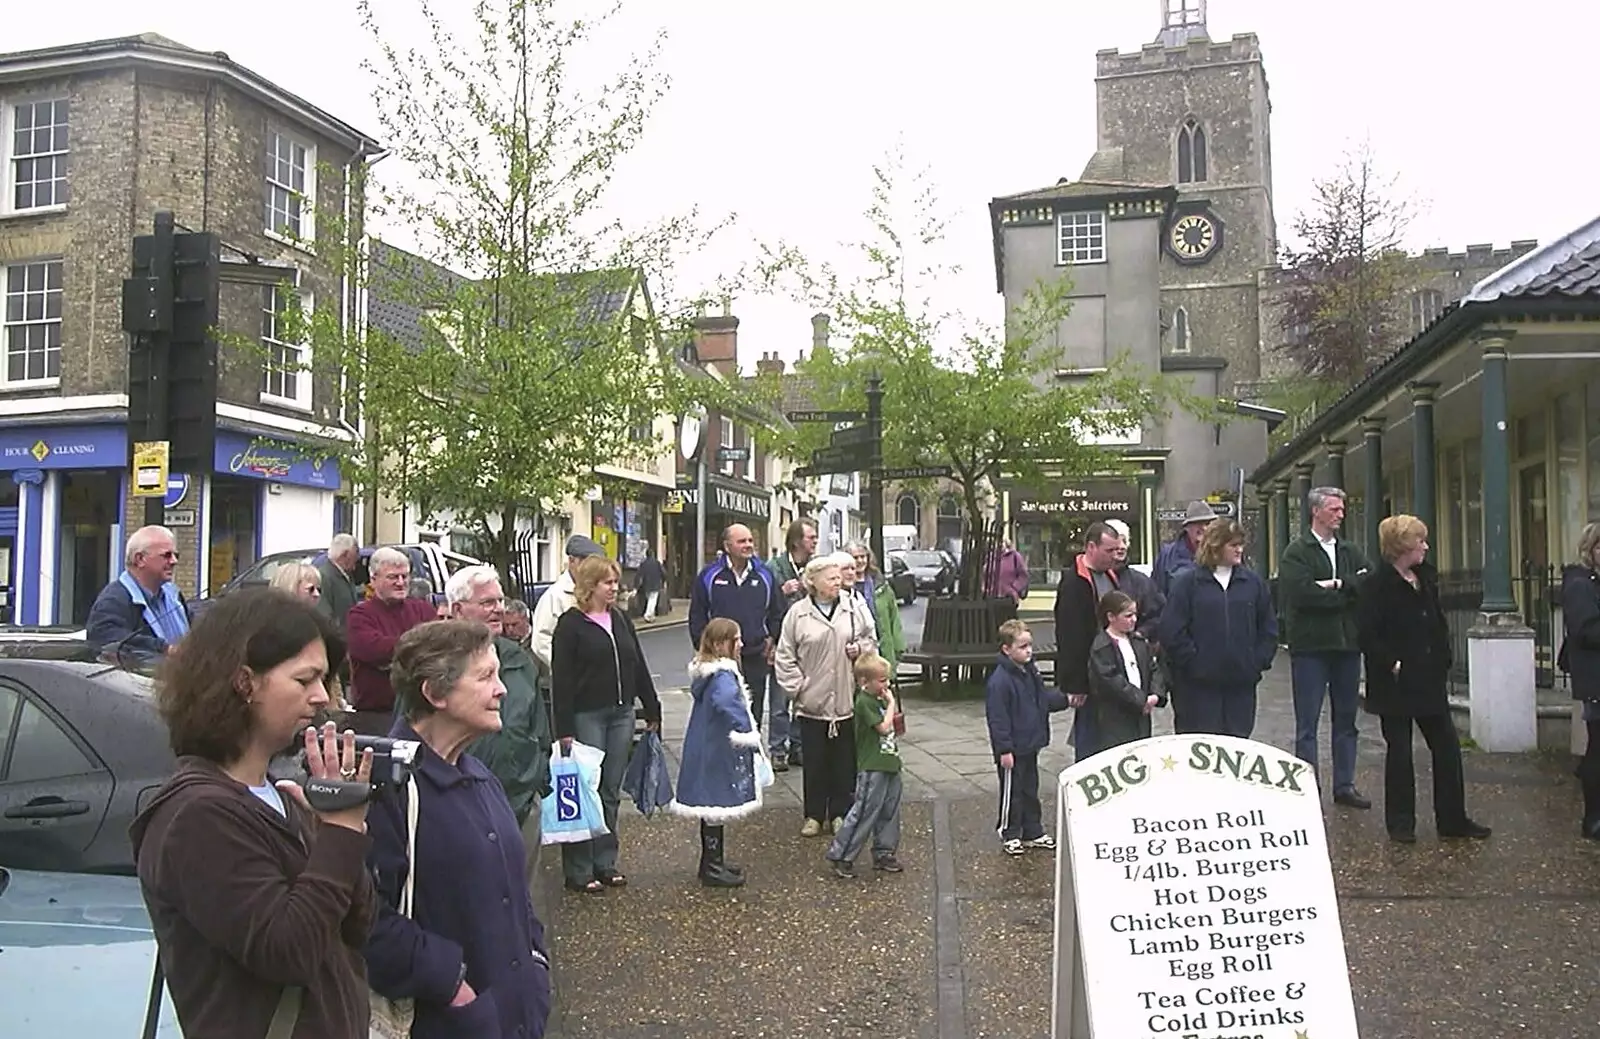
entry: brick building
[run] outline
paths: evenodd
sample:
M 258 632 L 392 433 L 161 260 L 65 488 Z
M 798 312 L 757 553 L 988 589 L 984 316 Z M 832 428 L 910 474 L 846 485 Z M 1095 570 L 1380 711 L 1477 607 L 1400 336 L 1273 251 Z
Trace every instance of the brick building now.
M 143 520 L 142 502 L 128 499 L 127 338 L 120 328 L 121 282 L 129 275 L 132 237 L 149 233 L 155 211 L 172 210 L 181 229 L 219 233 L 225 261 L 257 261 L 296 268 L 302 306 L 359 315 L 358 292 L 316 248 L 318 213 L 347 213 L 359 227 L 364 169 L 383 153 L 375 140 L 216 52 L 203 52 L 148 34 L 0 55 L 0 343 L 5 351 L 0 379 L 0 572 L 4 581 L 0 620 L 17 623 L 81 623 L 97 590 L 121 569 L 124 535 Z M 221 301 L 222 332 L 261 340 L 261 351 L 222 346 L 219 359 L 217 443 L 213 471 L 188 474 L 183 497 L 169 503 L 169 521 L 178 536 L 180 587 L 189 595 L 203 594 L 264 553 L 325 543 L 336 529 L 350 529 L 354 518 L 336 463 L 318 461 L 317 442 L 355 435 L 340 407 L 338 374 L 312 368 L 305 350 L 274 335 L 290 294 L 268 286 L 224 283 Z

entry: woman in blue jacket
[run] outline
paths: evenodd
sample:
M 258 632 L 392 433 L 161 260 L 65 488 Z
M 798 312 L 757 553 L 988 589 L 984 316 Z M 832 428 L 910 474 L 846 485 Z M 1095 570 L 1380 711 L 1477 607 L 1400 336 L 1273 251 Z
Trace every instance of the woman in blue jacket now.
M 379 914 L 366 947 L 369 985 L 387 999 L 414 999 L 413 1039 L 541 1039 L 551 1006 L 549 968 L 543 931 L 530 902 L 521 830 L 509 801 L 491 771 L 463 748 L 501 726 L 499 707 L 505 693 L 490 629 L 473 621 L 428 622 L 405 633 L 396 645 L 391 674 L 404 717 L 395 723 L 390 736 L 423 743 L 411 781 L 373 803 L 367 819 L 372 845 L 369 860 L 378 882 Z M 410 913 L 400 912 L 409 888 Z
M 1174 577 L 1159 627 L 1159 642 L 1171 665 L 1174 684 L 1185 696 L 1183 731 L 1250 738 L 1256 714 L 1256 690 L 1262 673 L 1271 666 L 1277 647 L 1277 624 L 1269 588 L 1262 578 L 1242 564 L 1246 536 L 1237 521 L 1219 518 L 1206 526 L 1193 566 Z

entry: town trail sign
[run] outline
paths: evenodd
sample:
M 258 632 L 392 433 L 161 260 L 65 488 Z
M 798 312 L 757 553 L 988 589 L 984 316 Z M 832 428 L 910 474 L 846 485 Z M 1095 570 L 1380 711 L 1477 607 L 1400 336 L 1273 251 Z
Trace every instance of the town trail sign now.
M 1058 795 L 1060 846 L 1057 869 L 1052 1039 L 1235 1039 L 1359 1039 L 1315 772 L 1305 763 L 1270 745 L 1230 737 L 1188 734 L 1153 738 L 1109 749 L 1060 773 Z

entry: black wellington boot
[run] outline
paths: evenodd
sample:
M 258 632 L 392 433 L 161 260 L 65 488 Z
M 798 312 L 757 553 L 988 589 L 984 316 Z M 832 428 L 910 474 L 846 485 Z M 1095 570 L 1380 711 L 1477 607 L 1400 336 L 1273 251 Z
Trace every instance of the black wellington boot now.
M 741 875 L 730 872 L 723 863 L 723 827 L 701 824 L 701 841 L 702 845 L 699 878 L 704 887 L 729 888 L 742 886 L 746 879 Z
M 1600 768 L 1584 769 L 1580 776 L 1584 802 L 1584 814 L 1580 832 L 1584 837 L 1593 840 L 1600 840 Z

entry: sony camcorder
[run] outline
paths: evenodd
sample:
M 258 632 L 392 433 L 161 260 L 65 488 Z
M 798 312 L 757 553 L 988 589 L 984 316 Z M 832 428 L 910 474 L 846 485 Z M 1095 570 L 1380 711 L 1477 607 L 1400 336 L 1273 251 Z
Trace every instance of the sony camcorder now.
M 337 778 L 310 778 L 303 748 L 294 758 L 299 773 L 294 779 L 301 785 L 312 808 L 322 812 L 346 810 L 370 801 L 378 792 L 389 786 L 399 787 L 408 782 L 420 756 L 421 742 L 371 736 L 356 735 L 357 755 L 370 748 L 374 754 L 369 783 Z

